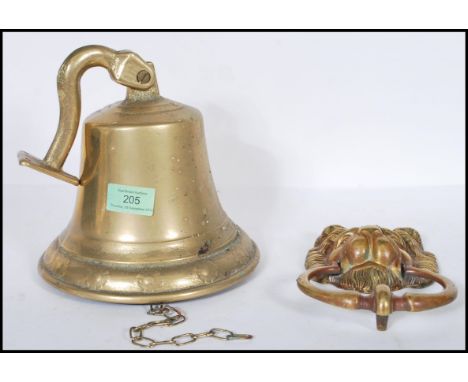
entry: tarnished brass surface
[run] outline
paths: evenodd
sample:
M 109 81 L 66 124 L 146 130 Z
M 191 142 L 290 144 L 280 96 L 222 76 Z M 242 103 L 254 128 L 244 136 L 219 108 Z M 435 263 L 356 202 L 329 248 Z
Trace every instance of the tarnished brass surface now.
M 184 300 L 217 292 L 241 280 L 255 268 L 259 257 L 256 245 L 243 231 L 230 220 L 220 205 L 212 179 L 205 144 L 202 116 L 197 109 L 160 97 L 153 65 L 144 61 L 134 53 L 125 51 L 117 52 L 105 47 L 89 46 L 77 50 L 68 57 L 59 71 L 58 84 L 61 111 L 58 130 L 48 153 L 43 161 L 23 152 L 19 153 L 20 163 L 76 185 L 78 191 L 74 213 L 70 223 L 44 253 L 39 264 L 40 273 L 49 282 L 59 288 L 82 297 L 109 302 L 140 304 Z M 128 87 L 127 98 L 95 113 L 86 120 L 83 132 L 81 174 L 79 178 L 63 172 L 62 167 L 75 137 L 80 117 L 80 102 L 79 81 L 84 71 L 93 66 L 104 66 L 115 81 Z M 155 189 L 154 211 L 152 217 L 106 210 L 107 187 L 111 183 Z
M 367 309 L 375 312 L 377 316 L 377 329 L 386 331 L 388 318 L 392 312 L 401 310 L 415 312 L 435 308 L 450 303 L 456 298 L 457 292 L 455 285 L 448 279 L 438 274 L 438 268 L 436 258 L 431 252 L 424 251 L 419 233 L 411 228 L 398 228 L 391 230 L 377 226 L 369 226 L 347 229 L 337 224 L 325 228 L 320 237 L 316 240 L 315 245 L 308 253 L 305 265 L 307 271 L 297 279 L 298 287 L 307 295 L 330 304 L 351 309 Z M 405 293 L 400 297 L 391 293 L 404 288 L 421 288 L 436 282 L 443 287 L 443 292 L 428 294 Z M 322 283 L 328 283 L 344 290 L 328 291 L 314 285 L 311 280 Z

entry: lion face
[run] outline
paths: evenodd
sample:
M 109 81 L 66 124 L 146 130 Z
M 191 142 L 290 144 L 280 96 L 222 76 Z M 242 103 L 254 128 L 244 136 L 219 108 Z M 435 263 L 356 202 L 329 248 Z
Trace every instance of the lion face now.
M 429 281 L 405 276 L 405 267 L 410 265 L 423 268 L 437 272 L 437 263 L 434 255 L 428 252 L 423 251 L 421 240 L 418 232 L 410 228 L 399 228 L 391 230 L 375 226 L 368 226 L 346 229 L 340 225 L 326 227 L 316 242 L 314 248 L 309 251 L 306 261 L 306 269 L 337 263 L 342 271 L 338 274 L 332 275 L 319 281 L 326 283 L 330 283 L 340 288 L 356 290 L 366 293 L 370 293 L 374 291 L 377 285 L 382 284 L 388 285 L 391 290 L 398 290 L 407 287 L 422 287 L 428 285 Z

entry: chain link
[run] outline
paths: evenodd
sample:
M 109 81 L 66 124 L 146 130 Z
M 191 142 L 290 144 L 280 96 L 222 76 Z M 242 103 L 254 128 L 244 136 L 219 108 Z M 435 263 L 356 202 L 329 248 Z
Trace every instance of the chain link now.
M 195 334 L 193 333 L 186 333 L 175 336 L 168 340 L 155 340 L 143 335 L 145 330 L 155 326 L 174 326 L 184 322 L 186 318 L 179 310 L 169 305 L 160 304 L 156 305 L 151 305 L 147 313 L 150 315 L 159 316 L 158 320 L 151 321 L 141 325 L 132 327 L 128 330 L 132 344 L 145 348 L 151 348 L 162 345 L 168 345 L 183 346 L 194 342 L 201 338 L 205 338 L 210 337 L 222 340 L 250 339 L 254 336 L 247 334 L 238 334 L 226 329 L 217 328 L 213 328 L 208 331 Z

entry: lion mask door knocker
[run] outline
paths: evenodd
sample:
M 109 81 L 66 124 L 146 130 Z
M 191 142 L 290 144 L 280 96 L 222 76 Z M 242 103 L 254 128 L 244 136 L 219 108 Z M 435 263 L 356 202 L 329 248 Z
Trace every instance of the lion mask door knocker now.
M 307 271 L 296 280 L 302 292 L 318 300 L 337 306 L 352 309 L 366 309 L 375 312 L 377 316 L 377 329 L 386 331 L 389 314 L 395 311 L 405 311 L 416 312 L 434 308 L 450 303 L 456 298 L 457 290 L 453 282 L 439 274 L 436 258 L 432 253 L 424 251 L 419 233 L 411 228 L 397 228 L 392 230 L 376 226 L 369 226 L 347 229 L 338 225 L 326 227 L 315 243 L 315 247 L 308 252 L 305 264 Z M 396 296 L 391 292 L 406 288 L 423 288 L 435 281 L 443 287 L 443 292 L 428 294 L 419 294 L 407 292 L 401 296 Z M 333 291 L 321 289 L 311 281 L 331 284 L 343 290 Z

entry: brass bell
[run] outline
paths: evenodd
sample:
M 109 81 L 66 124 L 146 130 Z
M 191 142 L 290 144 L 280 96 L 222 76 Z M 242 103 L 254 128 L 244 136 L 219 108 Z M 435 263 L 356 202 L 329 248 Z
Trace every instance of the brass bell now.
M 259 255 L 256 245 L 241 229 L 230 220 L 220 205 L 212 179 L 205 144 L 202 117 L 198 110 L 160 96 L 153 65 L 131 51 L 115 51 L 102 46 L 87 46 L 74 51 L 64 62 L 59 70 L 57 82 L 60 105 L 60 119 L 58 129 L 50 148 L 42 161 L 25 152 L 18 153 L 19 163 L 77 186 L 76 206 L 70 223 L 52 243 L 40 259 L 39 270 L 45 280 L 64 291 L 83 297 L 107 302 L 139 304 L 185 300 L 217 292 L 238 282 L 250 273 L 258 263 Z M 76 136 L 80 118 L 80 78 L 87 69 L 95 66 L 106 67 L 114 81 L 127 87 L 127 99 L 106 107 L 86 119 L 84 129 L 80 178 L 64 172 L 62 168 Z

